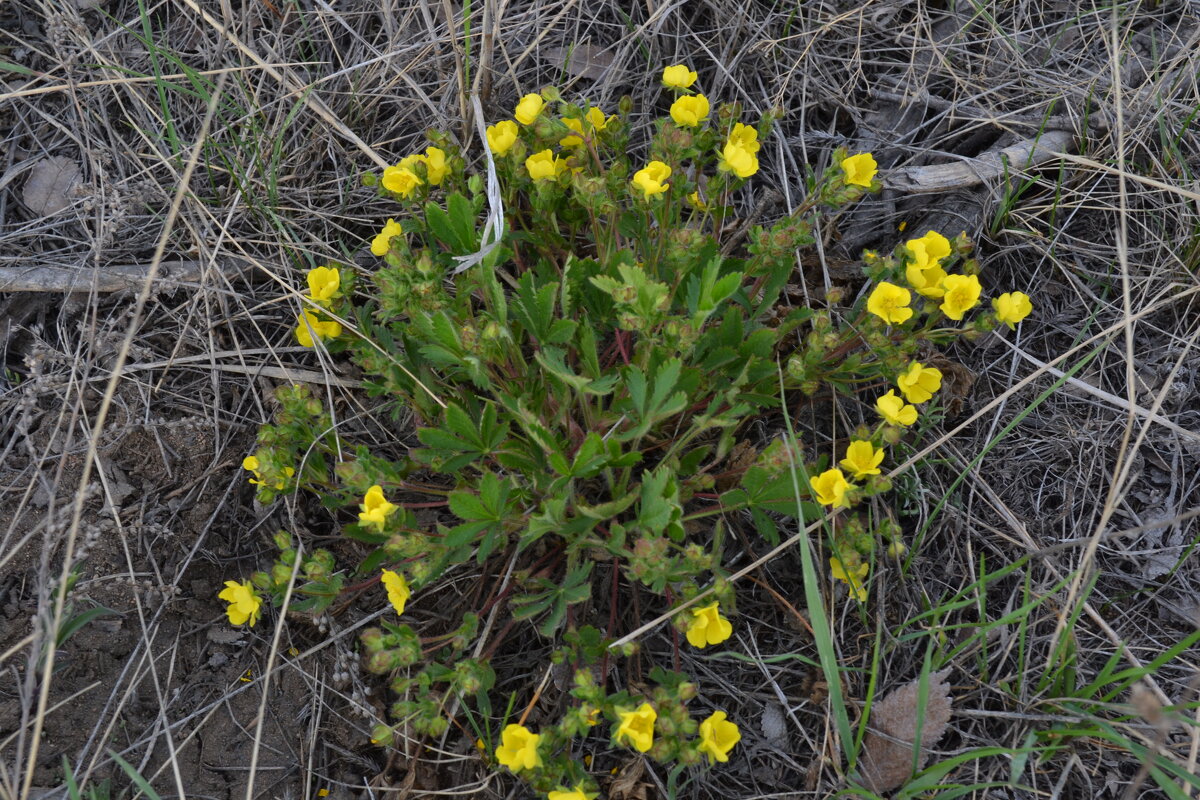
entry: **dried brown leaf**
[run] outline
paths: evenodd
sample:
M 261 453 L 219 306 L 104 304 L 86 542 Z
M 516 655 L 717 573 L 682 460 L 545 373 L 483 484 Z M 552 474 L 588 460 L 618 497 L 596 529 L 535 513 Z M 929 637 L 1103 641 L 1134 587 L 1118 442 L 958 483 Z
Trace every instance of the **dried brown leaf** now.
M 872 707 L 869 730 L 865 738 L 860 770 L 862 784 L 873 791 L 881 793 L 897 788 L 907 780 L 913 768 L 913 751 L 919 722 L 920 726 L 922 752 L 931 748 L 942 738 L 951 716 L 949 685 L 945 682 L 950 670 L 944 670 L 930 676 L 925 708 L 919 709 L 920 681 L 915 680 L 896 689 Z M 923 766 L 928 754 L 921 752 L 917 767 Z
M 81 173 L 78 164 L 64 157 L 56 156 L 42 159 L 32 167 L 23 191 L 22 200 L 33 213 L 42 216 L 52 215 L 71 205 L 76 195 L 76 191 L 81 181 Z
M 610 49 L 589 44 L 578 44 L 573 46 L 552 48 L 544 52 L 544 57 L 550 62 L 559 65 L 568 75 L 595 80 L 601 80 L 611 68 L 614 62 L 614 55 Z

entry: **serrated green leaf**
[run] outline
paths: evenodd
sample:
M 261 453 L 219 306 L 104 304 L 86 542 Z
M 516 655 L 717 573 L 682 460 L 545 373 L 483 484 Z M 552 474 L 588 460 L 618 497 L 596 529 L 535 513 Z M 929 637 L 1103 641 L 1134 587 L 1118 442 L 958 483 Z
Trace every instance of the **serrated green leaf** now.
M 445 533 L 442 543 L 448 549 L 460 548 L 473 543 L 481 532 L 488 529 L 492 522 L 468 522 L 451 529 Z
M 479 496 L 467 491 L 456 491 L 450 493 L 448 497 L 450 510 L 461 519 L 468 521 L 494 521 L 495 517 Z

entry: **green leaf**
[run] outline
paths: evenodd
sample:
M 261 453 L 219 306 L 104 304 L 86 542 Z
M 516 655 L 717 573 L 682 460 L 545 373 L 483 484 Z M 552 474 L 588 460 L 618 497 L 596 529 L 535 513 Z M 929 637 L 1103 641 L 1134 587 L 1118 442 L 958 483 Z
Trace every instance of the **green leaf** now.
M 450 493 L 448 498 L 450 510 L 461 519 L 468 521 L 494 521 L 494 517 L 480 498 L 471 492 L 465 491 L 456 491 Z
M 27 76 L 36 76 L 38 73 L 29 68 L 12 62 L 0 61 L 0 70 L 11 72 Z
M 511 299 L 510 309 L 513 317 L 525 330 L 534 343 L 542 345 L 550 343 L 558 285 L 556 281 L 537 287 L 535 283 L 535 275 L 531 272 L 527 272 L 519 279 L 517 288 Z
M 90 622 L 99 617 L 107 615 L 116 616 L 121 616 L 120 612 L 104 607 L 96 607 L 84 611 L 71 617 L 62 624 L 57 633 L 56 640 L 56 647 L 60 647 L 73 635 Z
M 463 547 L 474 542 L 479 534 L 490 527 L 491 522 L 469 522 L 455 527 L 446 532 L 443 538 L 443 545 L 449 549 Z

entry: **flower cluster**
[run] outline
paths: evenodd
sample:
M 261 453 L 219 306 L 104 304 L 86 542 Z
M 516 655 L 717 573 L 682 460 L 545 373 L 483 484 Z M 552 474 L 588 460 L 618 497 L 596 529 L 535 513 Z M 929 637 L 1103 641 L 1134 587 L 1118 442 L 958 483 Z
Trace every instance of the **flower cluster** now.
M 521 723 L 509 723 L 501 732 L 500 743 L 493 752 L 497 761 L 514 773 L 532 772 L 545 766 L 546 735 L 535 733 Z M 659 713 L 651 703 L 643 702 L 635 707 L 613 708 L 614 723 L 611 740 L 618 745 L 626 745 L 641 753 L 649 753 L 655 746 L 656 727 L 660 722 Z M 689 729 L 698 733 L 698 740 L 692 745 L 701 756 L 706 757 L 710 764 L 727 762 L 730 754 L 742 737 L 737 724 L 728 720 L 725 711 L 715 711 L 698 724 L 692 722 Z M 549 800 L 575 796 L 587 796 L 587 784 L 581 782 L 572 789 L 562 787 L 548 794 Z M 593 709 L 587 714 L 589 718 L 595 717 L 600 709 Z
M 906 241 L 902 251 L 904 277 L 909 289 L 885 280 L 879 281 L 867 300 L 867 311 L 889 325 L 902 325 L 910 320 L 916 312 L 910 305 L 913 299 L 911 290 L 930 301 L 923 313 L 932 314 L 936 310 L 952 321 L 961 321 L 966 313 L 978 305 L 982 291 L 982 284 L 976 274 L 947 274 L 945 267 L 954 254 L 950 240 L 936 231 L 929 231 L 924 236 Z M 1022 292 L 1004 293 L 993 301 L 994 313 L 992 320 L 1014 327 L 1032 311 L 1031 299 Z
M 294 332 L 297 341 L 304 347 L 313 348 L 317 340 L 334 339 L 342 334 L 342 326 L 338 321 L 324 319 L 322 314 L 305 307 L 297 317 L 297 326 Z M 326 310 L 332 301 L 343 296 L 340 270 L 336 267 L 323 266 L 309 270 L 306 276 L 311 302 Z
M 384 189 L 402 198 L 410 198 L 418 188 L 426 184 L 433 186 L 439 186 L 450 171 L 446 152 L 440 148 L 430 145 L 423 154 L 415 154 L 405 157 L 396 165 L 388 167 L 383 172 L 381 183 Z

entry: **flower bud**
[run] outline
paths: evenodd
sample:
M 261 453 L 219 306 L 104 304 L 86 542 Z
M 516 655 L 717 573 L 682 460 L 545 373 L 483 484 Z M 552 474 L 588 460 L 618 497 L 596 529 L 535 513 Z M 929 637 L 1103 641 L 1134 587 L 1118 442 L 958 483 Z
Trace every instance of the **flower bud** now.
M 290 580 L 292 571 L 290 566 L 283 564 L 277 563 L 272 566 L 270 576 L 275 586 L 285 586 Z
M 898 560 L 904 556 L 907 551 L 907 547 L 903 542 L 895 541 L 888 546 L 887 551 L 888 556 L 894 559 Z
M 360 641 L 367 652 L 374 653 L 383 650 L 383 638 L 382 631 L 378 628 L 369 628 L 360 633 Z
M 371 736 L 370 740 L 371 744 L 386 747 L 392 746 L 393 740 L 393 729 L 389 726 L 379 723 L 372 728 Z
M 393 667 L 393 660 L 391 651 L 384 650 L 372 653 L 368 657 L 364 668 L 369 672 L 373 674 L 384 674 L 390 671 Z

